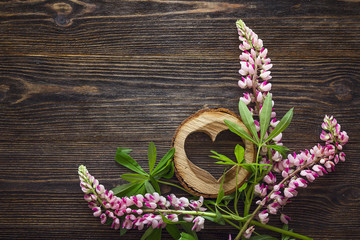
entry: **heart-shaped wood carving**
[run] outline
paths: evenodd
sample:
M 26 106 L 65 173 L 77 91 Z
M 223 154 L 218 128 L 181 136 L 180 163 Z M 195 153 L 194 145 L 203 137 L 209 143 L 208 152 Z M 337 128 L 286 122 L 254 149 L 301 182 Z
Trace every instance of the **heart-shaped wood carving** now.
M 194 132 L 203 132 L 209 135 L 213 142 L 215 141 L 217 135 L 228 128 L 224 121 L 226 119 L 236 123 L 246 131 L 248 131 L 238 116 L 229 110 L 222 108 L 216 109 L 204 109 L 199 111 L 183 121 L 176 131 L 173 141 L 173 145 L 175 148 L 174 163 L 176 176 L 184 187 L 195 195 L 213 198 L 218 194 L 222 178 L 216 179 L 207 171 L 193 164 L 187 157 L 185 150 L 185 141 L 190 134 Z M 236 167 L 233 167 L 226 172 L 223 186 L 224 192 L 227 194 L 235 191 L 237 178 L 237 187 L 241 186 L 250 173 L 241 167 L 236 178 Z M 249 140 L 243 139 L 245 146 L 245 162 L 250 163 L 255 161 L 254 145 Z

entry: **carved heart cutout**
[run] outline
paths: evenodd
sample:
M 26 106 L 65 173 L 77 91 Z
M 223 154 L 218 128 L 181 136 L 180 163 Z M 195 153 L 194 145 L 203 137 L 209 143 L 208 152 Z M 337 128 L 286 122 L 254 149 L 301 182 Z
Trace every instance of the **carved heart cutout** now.
M 234 150 L 236 144 L 244 145 L 242 138 L 228 130 L 224 130 L 216 136 L 215 143 L 211 140 L 210 136 L 203 132 L 194 132 L 189 135 L 188 136 L 185 141 L 185 152 L 187 157 L 192 163 L 201 168 L 209 172 L 213 177 L 219 181 L 219 179 L 223 174 L 225 169 L 230 167 L 227 165 L 215 164 L 218 160 L 209 156 L 212 155 L 210 151 L 212 150 L 224 155 L 235 161 L 236 161 Z
M 173 140 L 173 145 L 175 148 L 174 162 L 176 175 L 184 187 L 196 195 L 201 195 L 207 197 L 216 197 L 218 193 L 222 178 L 217 179 L 207 171 L 199 167 L 188 159 L 185 149 L 185 142 L 189 135 L 195 132 L 205 132 L 211 139 L 214 143 L 219 133 L 229 129 L 224 122 L 225 119 L 236 123 L 246 131 L 248 131 L 237 115 L 228 110 L 223 108 L 217 109 L 205 109 L 199 111 L 182 122 L 182 124 L 178 127 Z M 236 186 L 241 186 L 249 174 L 245 169 L 240 168 L 238 172 L 236 170 L 236 166 L 234 166 L 225 173 L 225 177 L 223 187 L 225 194 L 235 191 Z M 250 141 L 243 139 L 245 151 L 245 161 L 249 163 L 254 161 L 254 146 Z

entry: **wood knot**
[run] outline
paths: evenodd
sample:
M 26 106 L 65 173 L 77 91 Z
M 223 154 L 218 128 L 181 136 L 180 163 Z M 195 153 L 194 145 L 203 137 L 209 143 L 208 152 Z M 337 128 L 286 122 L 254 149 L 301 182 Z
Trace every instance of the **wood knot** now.
M 351 81 L 340 80 L 338 81 L 332 82 L 330 85 L 334 92 L 335 97 L 340 101 L 344 102 L 349 101 L 351 101 L 353 97 L 352 94 L 352 89 L 356 89 L 356 87 L 355 86 L 351 86 L 353 85 Z
M 91 13 L 95 11 L 96 7 L 96 5 L 91 3 L 84 2 L 79 0 L 68 0 L 70 1 L 62 2 L 58 2 L 50 4 L 51 3 L 44 5 L 49 9 L 50 9 L 53 14 L 53 18 L 56 24 L 59 26 L 63 27 L 67 27 L 73 24 L 73 19 L 83 15 Z
M 73 9 L 71 5 L 67 3 L 59 2 L 57 3 L 56 3 L 49 5 L 50 9 L 55 12 L 54 20 L 57 25 L 64 27 L 70 26 L 72 24 L 72 20 L 70 17 L 70 15 L 73 11 Z

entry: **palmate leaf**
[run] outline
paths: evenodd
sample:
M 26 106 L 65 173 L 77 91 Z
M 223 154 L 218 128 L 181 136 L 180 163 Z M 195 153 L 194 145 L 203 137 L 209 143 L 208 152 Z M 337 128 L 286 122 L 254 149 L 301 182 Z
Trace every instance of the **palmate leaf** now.
M 218 153 L 214 151 L 209 151 L 215 155 L 210 155 L 210 157 L 223 161 L 221 162 L 217 162 L 215 163 L 221 164 L 232 165 L 236 165 L 236 163 L 224 155 Z
M 154 188 L 151 183 L 147 180 L 144 182 L 146 192 L 152 194 L 155 192 L 156 192 Z
M 260 142 L 262 142 L 265 135 L 269 127 L 270 119 L 271 119 L 272 105 L 272 101 L 271 94 L 267 94 L 261 109 L 260 120 Z
M 150 175 L 149 177 L 150 181 L 156 192 L 160 194 L 161 193 L 159 184 L 158 183 L 156 179 L 154 179 L 154 177 Z
M 124 152 L 122 148 L 118 148 L 116 153 L 115 160 L 116 162 L 125 167 L 131 170 L 140 174 L 147 175 L 147 174 L 136 161 L 125 152 Z
M 244 102 L 240 100 L 239 103 L 239 110 L 241 118 L 243 122 L 249 131 L 250 131 L 257 143 L 259 143 L 259 140 L 258 135 L 256 129 L 255 123 L 251 113 L 247 106 Z

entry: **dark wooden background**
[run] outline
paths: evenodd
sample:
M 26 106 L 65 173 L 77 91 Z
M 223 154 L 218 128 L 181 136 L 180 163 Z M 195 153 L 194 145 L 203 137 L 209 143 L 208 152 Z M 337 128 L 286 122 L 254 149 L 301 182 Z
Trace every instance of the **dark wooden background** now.
M 205 107 L 224 107 L 236 111 L 241 92 L 237 85 L 240 53 L 235 21 L 241 18 L 262 38 L 274 65 L 272 72 L 273 95 L 278 115 L 282 116 L 289 108 L 295 107 L 294 120 L 284 135 L 284 143 L 294 151 L 310 148 L 319 141 L 320 125 L 325 114 L 332 114 L 349 134 L 350 142 L 346 147 L 347 161 L 338 165 L 335 172 L 320 178 L 304 191 L 284 210 L 293 220 L 290 225 L 295 231 L 317 239 L 360 239 L 360 166 L 358 154 L 360 154 L 359 118 L 360 102 L 360 4 L 358 0 L 330 1 L 171 1 L 161 0 L 137 1 L 94 0 L 1 0 L 0 5 L 0 239 L 116 239 L 119 233 L 100 223 L 87 207 L 79 187 L 77 167 L 84 163 L 91 173 L 109 188 L 121 183 L 119 176 L 127 171 L 114 162 L 116 147 L 125 146 L 134 149 L 133 155 L 145 169 L 148 141 L 155 141 L 159 154 L 164 154 L 170 147 L 172 137 L 178 125 L 191 114 Z M 228 151 L 236 139 L 230 136 L 212 146 L 204 136 L 198 135 L 191 138 L 186 146 L 193 161 L 216 175 L 222 170 L 215 169 L 207 158 L 208 150 L 215 148 Z M 227 239 L 229 233 L 237 234 L 232 228 L 207 222 L 205 230 L 199 234 L 200 239 Z M 137 239 L 142 235 L 136 230 L 127 234 L 123 239 Z M 163 192 L 178 191 L 164 187 Z

